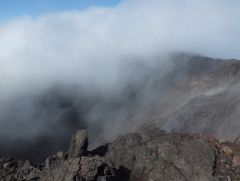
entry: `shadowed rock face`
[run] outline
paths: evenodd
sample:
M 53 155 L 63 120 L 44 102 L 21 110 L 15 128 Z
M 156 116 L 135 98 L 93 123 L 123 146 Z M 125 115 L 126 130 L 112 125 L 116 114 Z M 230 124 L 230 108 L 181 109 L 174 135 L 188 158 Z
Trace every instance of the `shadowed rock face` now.
M 238 143 L 226 142 L 222 142 L 212 137 L 195 134 L 173 134 L 157 129 L 146 129 L 137 133 L 132 133 L 121 136 L 111 143 L 100 147 L 92 151 L 85 150 L 83 146 L 87 139 L 76 139 L 71 142 L 70 148 L 68 152 L 58 152 L 57 154 L 46 159 L 45 163 L 35 166 L 31 165 L 30 161 L 18 161 L 8 158 L 0 158 L 0 179 L 5 181 L 16 180 L 35 180 L 56 181 L 61 180 L 68 181 L 72 180 L 99 181 L 125 181 L 129 180 L 136 181 L 200 181 L 236 180 L 240 179 L 240 146 Z M 72 138 L 76 138 L 83 134 L 85 138 L 85 131 L 80 130 Z M 81 155 L 77 154 L 73 158 L 71 154 L 79 152 L 81 149 Z

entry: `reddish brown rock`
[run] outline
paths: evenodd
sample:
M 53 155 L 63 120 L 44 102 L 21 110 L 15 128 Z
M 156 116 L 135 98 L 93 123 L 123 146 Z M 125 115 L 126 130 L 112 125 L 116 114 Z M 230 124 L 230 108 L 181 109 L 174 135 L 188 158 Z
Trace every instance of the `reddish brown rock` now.
M 224 153 L 228 154 L 232 154 L 233 152 L 233 151 L 230 147 L 226 145 L 222 145 L 222 149 Z
M 240 155 L 234 155 L 232 162 L 232 166 L 240 166 Z

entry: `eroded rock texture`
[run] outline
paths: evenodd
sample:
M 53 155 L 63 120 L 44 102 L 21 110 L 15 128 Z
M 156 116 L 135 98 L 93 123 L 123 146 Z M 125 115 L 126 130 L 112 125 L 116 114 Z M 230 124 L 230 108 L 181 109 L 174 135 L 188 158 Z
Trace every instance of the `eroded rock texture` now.
M 121 136 L 111 143 L 102 146 L 92 151 L 87 151 L 87 138 L 86 131 L 80 130 L 73 136 L 69 150 L 66 152 L 58 152 L 57 154 L 46 159 L 45 163 L 34 166 L 28 161 L 17 161 L 6 157 L 0 159 L 0 180 L 5 181 L 23 180 L 66 181 L 125 181 L 129 180 L 136 181 L 219 181 L 240 180 L 240 146 L 238 142 L 222 142 L 212 137 L 195 134 L 185 134 L 169 133 L 156 129 L 146 129 L 137 133 L 132 133 Z

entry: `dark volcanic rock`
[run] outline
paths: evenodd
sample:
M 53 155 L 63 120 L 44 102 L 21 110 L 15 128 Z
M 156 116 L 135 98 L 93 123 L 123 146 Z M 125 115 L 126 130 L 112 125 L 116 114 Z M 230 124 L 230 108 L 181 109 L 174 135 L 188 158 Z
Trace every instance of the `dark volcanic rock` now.
M 88 144 L 87 132 L 84 130 L 78 130 L 76 134 L 72 136 L 71 144 L 69 149 L 68 154 L 70 158 L 76 158 L 82 156 L 86 152 Z
M 169 133 L 156 129 L 146 129 L 146 130 L 124 135 L 119 137 L 114 141 L 93 151 L 87 151 L 86 147 L 82 147 L 87 139 L 86 131 L 78 131 L 71 141 L 70 152 L 73 156 L 65 157 L 67 153 L 59 152 L 56 155 L 49 157 L 44 165 L 34 166 L 28 161 L 24 162 L 6 158 L 0 158 L 0 180 L 6 181 L 17 180 L 33 180 L 56 181 L 62 180 L 67 181 L 128 181 L 126 180 L 138 181 L 219 181 L 240 180 L 240 145 L 229 142 L 222 142 L 212 137 L 197 135 L 199 134 L 185 134 Z
M 107 160 L 114 166 L 121 165 L 131 171 L 129 179 L 132 180 L 201 180 L 211 180 L 212 178 L 215 157 L 214 150 L 214 146 L 204 140 L 191 138 L 186 137 L 182 135 L 174 135 L 162 132 L 158 130 L 150 130 L 152 131 L 144 134 L 133 133 L 119 138 L 109 145 L 109 149 L 106 155 Z

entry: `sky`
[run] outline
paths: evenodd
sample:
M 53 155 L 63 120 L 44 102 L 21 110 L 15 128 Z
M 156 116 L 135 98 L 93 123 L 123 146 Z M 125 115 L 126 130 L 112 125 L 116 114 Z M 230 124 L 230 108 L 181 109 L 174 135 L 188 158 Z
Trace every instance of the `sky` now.
M 0 2 L 0 22 L 5 22 L 11 19 L 12 19 L 23 16 L 33 16 L 31 17 L 42 15 L 48 13 L 52 13 L 64 11 L 75 10 L 81 10 L 94 6 L 104 6 L 110 7 L 114 6 L 120 2 L 120 0 L 5 0 Z

